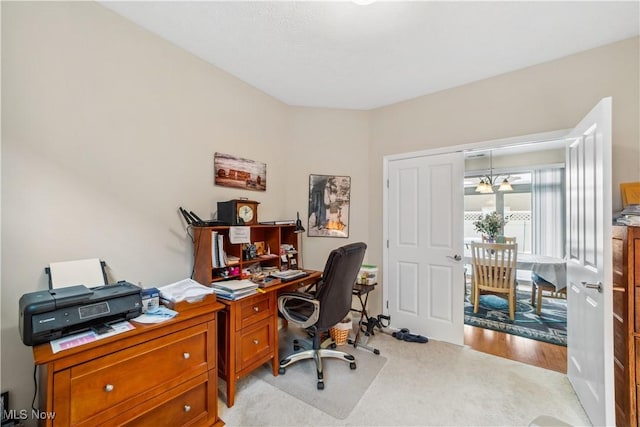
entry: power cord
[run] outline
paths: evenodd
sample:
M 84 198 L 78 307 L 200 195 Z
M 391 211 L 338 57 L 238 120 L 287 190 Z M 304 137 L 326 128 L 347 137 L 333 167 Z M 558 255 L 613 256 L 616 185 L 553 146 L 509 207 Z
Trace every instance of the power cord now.
M 34 383 L 34 394 L 32 402 L 32 410 L 35 411 L 36 411 L 35 404 L 36 399 L 38 390 L 37 375 L 37 369 L 38 365 L 34 365 L 33 379 Z

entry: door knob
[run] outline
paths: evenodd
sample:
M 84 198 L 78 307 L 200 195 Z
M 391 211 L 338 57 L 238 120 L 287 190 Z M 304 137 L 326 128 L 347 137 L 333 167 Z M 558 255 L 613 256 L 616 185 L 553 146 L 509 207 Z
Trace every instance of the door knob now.
M 447 258 L 448 258 L 455 261 L 461 261 L 462 259 L 462 257 L 458 254 L 457 254 L 453 256 L 447 256 Z
M 595 289 L 599 292 L 602 293 L 603 291 L 601 282 L 593 283 L 587 283 L 586 281 L 582 281 L 581 283 L 585 288 L 590 289 Z

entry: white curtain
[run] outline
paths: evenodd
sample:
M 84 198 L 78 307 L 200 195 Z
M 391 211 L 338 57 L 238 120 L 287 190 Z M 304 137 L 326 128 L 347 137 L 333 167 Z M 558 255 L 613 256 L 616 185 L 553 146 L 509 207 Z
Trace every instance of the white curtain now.
M 532 172 L 532 211 L 533 253 L 537 254 L 564 258 L 565 252 L 565 181 L 563 168 L 556 168 L 552 169 L 536 170 Z

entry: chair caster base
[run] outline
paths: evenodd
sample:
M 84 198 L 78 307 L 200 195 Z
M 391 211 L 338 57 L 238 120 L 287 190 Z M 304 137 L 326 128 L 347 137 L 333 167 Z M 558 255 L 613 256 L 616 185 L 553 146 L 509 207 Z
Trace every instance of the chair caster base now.
M 351 370 L 355 370 L 356 368 L 356 364 L 355 362 L 351 362 L 349 365 Z
M 279 368 L 278 372 L 280 375 L 284 375 L 286 373 L 286 369 L 281 367 L 282 368 Z
M 324 383 L 320 381 L 318 382 L 317 383 L 317 389 L 319 390 L 323 390 L 324 388 Z

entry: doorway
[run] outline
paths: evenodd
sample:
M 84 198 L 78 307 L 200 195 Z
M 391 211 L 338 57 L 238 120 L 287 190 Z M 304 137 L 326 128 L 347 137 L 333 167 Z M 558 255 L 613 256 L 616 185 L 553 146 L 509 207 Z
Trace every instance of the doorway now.
M 517 245 L 518 261 L 540 256 L 557 259 L 560 264 L 564 258 L 565 214 L 564 204 L 565 192 L 565 141 L 559 140 L 503 147 L 498 146 L 466 151 L 465 156 L 464 236 L 467 253 L 472 242 L 480 242 L 484 233 L 475 227 L 476 222 L 488 215 L 499 215 L 505 222 L 501 234 L 514 240 Z M 471 294 L 471 265 L 466 263 L 465 323 L 464 344 L 477 350 L 560 372 L 566 373 L 566 300 L 563 293 L 556 294 L 560 299 L 548 299 L 549 293 L 545 293 L 538 312 L 537 301 L 532 296 L 532 270 L 519 264 L 516 280 L 517 300 L 516 319 L 511 322 L 505 320 L 503 314 L 505 302 L 500 298 L 489 295 L 481 295 L 478 313 L 474 313 Z
M 518 138 L 502 144 L 488 143 L 462 147 L 451 147 L 423 152 L 420 156 L 426 158 L 444 154 L 446 159 L 456 165 L 454 158 L 445 156 L 481 147 L 508 146 L 536 143 L 563 138 L 566 145 L 567 161 L 565 201 L 567 205 L 565 244 L 567 248 L 566 275 L 568 325 L 567 356 L 567 376 L 591 420 L 595 420 L 594 424 L 613 424 L 615 420 L 613 390 L 612 296 L 610 278 L 612 273 L 611 228 L 611 146 L 612 100 L 608 97 L 601 100 L 573 129 L 561 133 L 555 138 Z M 410 162 L 419 157 L 411 154 L 384 157 L 383 174 L 388 186 L 383 191 L 383 234 L 387 239 L 387 250 L 383 250 L 383 277 L 388 286 L 383 289 L 383 296 L 390 315 L 398 314 L 401 309 L 400 300 L 403 278 L 399 275 L 388 275 L 390 263 L 404 264 L 419 272 L 421 266 L 433 266 L 439 269 L 450 269 L 452 276 L 463 269 L 462 240 L 450 239 L 449 255 L 443 254 L 430 259 L 419 257 L 416 261 L 408 262 L 394 256 L 399 250 L 398 232 L 400 221 L 390 221 L 389 212 L 405 209 L 400 198 L 393 199 L 389 194 L 399 188 L 390 184 L 389 163 L 396 159 L 395 171 L 403 171 L 404 159 Z M 442 218 L 442 212 L 455 212 L 462 209 L 462 198 L 450 197 L 451 207 L 436 203 L 429 206 L 429 210 L 419 209 L 416 213 L 422 218 L 417 228 L 433 226 L 433 218 Z M 450 305 L 451 319 L 455 319 L 462 310 L 462 302 L 451 293 L 441 301 Z M 427 274 L 412 281 L 417 295 L 429 288 L 430 278 Z M 414 317 L 428 313 L 431 301 L 427 300 L 427 306 L 418 304 Z M 451 175 L 454 187 L 461 187 L 462 175 Z M 426 180 L 428 185 L 437 186 L 438 182 L 433 177 Z M 459 226 L 453 227 L 453 232 L 464 225 L 460 221 Z M 439 333 L 438 325 L 434 323 L 434 332 Z M 413 197 L 413 201 L 420 202 L 420 197 Z
M 383 163 L 383 174 L 388 187 L 383 190 L 383 234 L 387 240 L 383 254 L 383 281 L 390 285 L 383 287 L 383 298 L 389 315 L 405 328 L 409 323 L 417 333 L 440 340 L 461 345 L 464 340 L 463 258 L 464 254 L 463 181 L 465 166 L 464 153 L 482 150 L 500 150 L 516 152 L 533 151 L 542 144 L 561 140 L 569 131 L 562 130 L 545 133 L 405 154 L 386 156 Z M 428 203 L 416 196 L 419 188 L 427 188 L 434 195 Z M 431 327 L 427 328 L 425 318 L 431 322 Z M 428 254 L 433 250 L 438 252 L 432 257 Z M 452 174 L 451 170 L 460 170 L 459 174 Z M 418 224 L 417 219 L 430 221 Z

